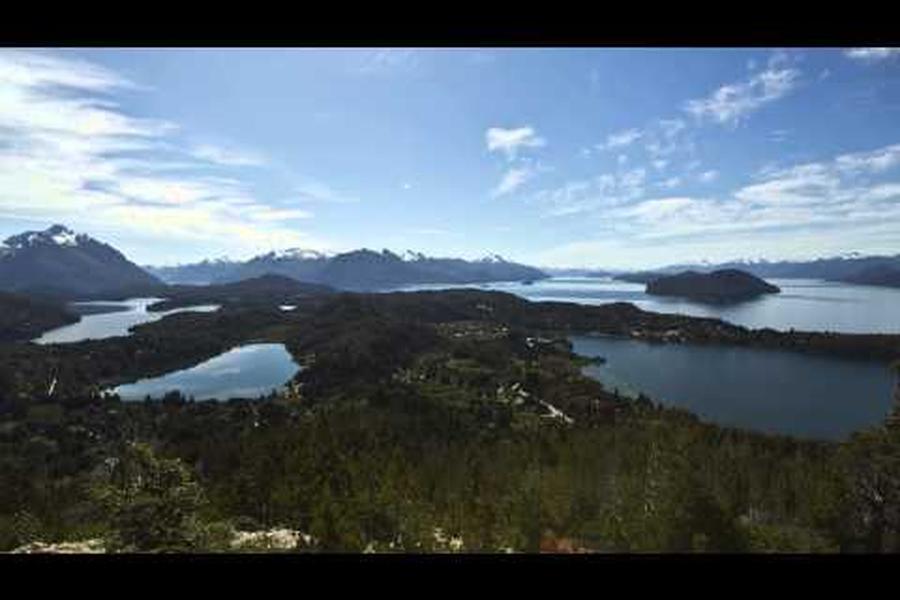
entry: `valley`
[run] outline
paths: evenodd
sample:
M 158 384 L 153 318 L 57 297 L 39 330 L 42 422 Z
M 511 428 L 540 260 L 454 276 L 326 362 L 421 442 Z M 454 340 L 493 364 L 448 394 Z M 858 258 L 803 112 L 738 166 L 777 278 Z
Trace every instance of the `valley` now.
M 854 495 L 858 479 L 884 467 L 866 457 L 897 452 L 891 362 L 900 358 L 900 334 L 865 334 L 747 328 L 714 318 L 646 311 L 629 302 L 540 300 L 557 280 L 478 284 L 402 284 L 439 289 L 354 292 L 271 274 L 230 283 L 160 285 L 157 297 L 83 304 L 81 322 L 57 328 L 47 322 L 43 339 L 0 344 L 0 458 L 4 465 L 0 499 L 0 543 L 7 549 L 39 540 L 73 543 L 100 535 L 104 549 L 230 550 L 240 531 L 289 529 L 309 536 L 303 551 L 450 551 L 433 530 L 449 532 L 458 551 L 537 551 L 559 537 L 574 540 L 582 551 L 699 550 L 841 551 L 875 547 L 864 519 L 868 505 Z M 176 464 L 204 500 L 182 508 L 195 524 L 178 521 L 152 539 L 103 513 L 95 493 L 111 483 L 97 466 L 109 460 L 145 470 Z M 771 376 L 773 364 L 786 369 L 783 386 L 754 390 L 747 382 Z M 661 494 L 651 512 L 630 512 L 625 507 L 650 494 Z M 707 368 L 720 379 L 678 392 L 677 381 L 701 381 Z M 893 544 L 892 520 L 878 544 Z M 796 496 L 816 499 L 816 505 L 790 504 Z M 686 365 L 702 365 L 693 376 Z

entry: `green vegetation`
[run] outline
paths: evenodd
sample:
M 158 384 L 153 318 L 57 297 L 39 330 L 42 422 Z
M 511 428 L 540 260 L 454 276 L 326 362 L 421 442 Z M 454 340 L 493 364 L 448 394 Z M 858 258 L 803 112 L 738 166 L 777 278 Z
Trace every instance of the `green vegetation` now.
M 900 430 L 892 421 L 840 444 L 758 434 L 700 423 L 691 413 L 618 397 L 584 376 L 560 331 L 652 327 L 658 317 L 621 304 L 616 309 L 579 311 L 570 305 L 533 305 L 503 294 L 460 291 L 376 296 L 343 294 L 293 312 L 232 308 L 217 314 L 179 314 L 139 328 L 135 336 L 45 349 L 27 345 L 0 348 L 0 549 L 11 549 L 27 543 L 103 538 L 112 550 L 188 551 L 228 549 L 230 532 L 285 528 L 310 534 L 312 551 L 525 551 L 569 547 L 598 551 L 661 552 L 900 551 Z M 285 392 L 269 398 L 193 403 L 175 393 L 156 401 L 124 403 L 98 393 L 99 384 L 202 359 L 221 348 L 253 339 L 281 340 L 305 367 Z M 59 391 L 49 396 L 43 387 L 49 372 L 66 374 Z
M 39 336 L 43 331 L 78 321 L 80 317 L 67 311 L 62 304 L 48 300 L 40 300 L 17 294 L 0 292 L 0 342 L 27 340 Z

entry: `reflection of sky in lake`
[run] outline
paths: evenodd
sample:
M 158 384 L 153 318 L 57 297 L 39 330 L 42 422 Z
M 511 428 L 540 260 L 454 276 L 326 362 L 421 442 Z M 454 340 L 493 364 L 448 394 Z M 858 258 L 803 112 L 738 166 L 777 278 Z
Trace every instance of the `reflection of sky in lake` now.
M 178 308 L 160 312 L 148 312 L 147 307 L 160 300 L 160 298 L 135 298 L 120 302 L 96 301 L 72 303 L 75 312 L 85 311 L 89 312 L 106 307 L 124 307 L 125 310 L 92 314 L 83 314 L 79 322 L 57 328 L 46 332 L 33 341 L 39 344 L 70 343 L 91 339 L 100 339 L 129 335 L 129 330 L 134 326 L 158 320 L 166 316 L 181 312 L 211 312 L 219 309 L 218 305 L 202 305 Z
M 268 393 L 283 386 L 298 372 L 299 368 L 283 344 L 254 344 L 236 348 L 190 368 L 120 386 L 113 390 L 125 400 L 142 400 L 148 395 L 157 399 L 169 391 L 178 390 L 184 395 L 200 400 L 216 398 L 222 400 L 234 397 L 247 397 L 254 398 Z

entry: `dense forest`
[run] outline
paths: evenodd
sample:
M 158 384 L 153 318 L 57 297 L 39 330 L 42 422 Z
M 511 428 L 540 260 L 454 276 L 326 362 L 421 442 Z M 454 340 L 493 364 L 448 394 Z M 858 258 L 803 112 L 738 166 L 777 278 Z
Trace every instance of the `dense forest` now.
M 37 337 L 44 331 L 75 322 L 80 318 L 76 315 L 67 311 L 63 304 L 48 300 L 41 300 L 18 294 L 4 292 L 0 292 L 0 343 Z
M 840 443 L 809 441 L 712 426 L 684 411 L 660 407 L 647 398 L 625 399 L 580 373 L 585 360 L 572 354 L 567 331 L 670 331 L 716 331 L 717 322 L 646 313 L 629 305 L 586 307 L 556 303 L 532 303 L 504 294 L 464 291 L 374 295 L 341 294 L 313 297 L 290 313 L 256 305 L 226 307 L 218 313 L 181 313 L 136 328 L 133 336 L 58 346 L 0 344 L 0 549 L 10 550 L 30 543 L 99 540 L 107 550 L 170 551 L 224 551 L 234 549 L 234 533 L 282 528 L 304 532 L 293 549 L 305 551 L 455 551 L 482 552 L 559 550 L 652 552 L 713 551 L 900 551 L 900 418 Z M 304 367 L 283 391 L 270 397 L 197 402 L 176 393 L 143 402 L 124 402 L 101 391 L 108 385 L 195 363 L 234 345 L 260 339 L 282 342 Z

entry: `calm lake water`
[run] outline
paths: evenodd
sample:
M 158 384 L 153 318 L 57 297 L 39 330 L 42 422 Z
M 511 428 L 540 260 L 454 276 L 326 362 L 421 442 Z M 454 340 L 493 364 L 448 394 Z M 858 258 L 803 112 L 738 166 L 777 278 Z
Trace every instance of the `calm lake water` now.
M 134 298 L 120 302 L 96 301 L 71 303 L 69 307 L 83 316 L 79 322 L 54 329 L 46 332 L 32 341 L 39 344 L 73 343 L 89 339 L 100 339 L 129 335 L 130 328 L 140 324 L 158 320 L 168 315 L 186 311 L 211 312 L 219 309 L 218 305 L 202 305 L 180 308 L 159 312 L 149 312 L 146 308 L 162 298 Z
M 572 336 L 574 351 L 581 355 L 606 357 L 607 364 L 584 367 L 583 373 L 602 382 L 607 389 L 630 395 L 642 392 L 657 402 L 690 410 L 704 420 L 718 424 L 809 438 L 839 440 L 856 430 L 881 423 L 891 409 L 894 377 L 887 365 L 875 362 L 861 362 L 775 350 L 664 344 L 656 344 L 612 337 Z
M 124 400 L 143 400 L 147 395 L 157 399 L 169 391 L 178 390 L 184 395 L 199 400 L 217 399 L 224 400 L 237 397 L 252 398 L 267 394 L 284 386 L 300 369 L 283 344 L 249 344 L 231 350 L 190 368 L 116 387 L 112 390 Z
M 705 317 L 714 317 L 751 328 L 770 328 L 784 330 L 830 331 L 850 333 L 900 333 L 900 289 L 896 289 L 829 282 L 819 280 L 773 279 L 767 280 L 783 289 L 781 293 L 763 296 L 750 301 L 726 306 L 704 304 L 682 299 L 651 296 L 644 293 L 644 285 L 618 281 L 608 278 L 560 277 L 537 281 L 530 285 L 514 282 L 501 282 L 477 285 L 432 284 L 402 287 L 401 290 L 444 289 L 456 287 L 477 288 L 512 293 L 533 301 L 561 301 L 585 304 L 602 304 L 612 302 L 630 302 L 645 310 Z

